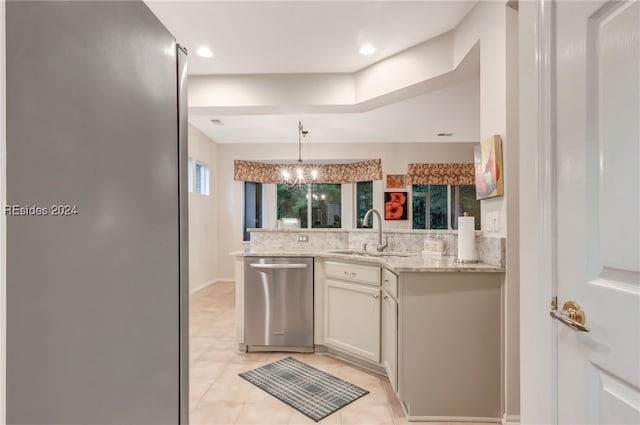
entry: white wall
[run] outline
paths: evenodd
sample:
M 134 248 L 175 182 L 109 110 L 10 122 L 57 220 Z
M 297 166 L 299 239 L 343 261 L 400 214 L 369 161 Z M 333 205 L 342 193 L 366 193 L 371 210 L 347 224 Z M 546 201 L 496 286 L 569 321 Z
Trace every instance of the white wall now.
M 355 99 L 351 74 L 334 73 L 332 74 L 302 74 L 238 75 L 197 75 L 189 77 L 189 104 L 190 108 L 201 107 L 221 107 L 278 105 L 305 105 L 311 98 L 314 105 L 353 104 Z
M 504 181 L 508 182 L 510 164 L 506 163 L 509 141 L 506 137 L 506 9 L 505 2 L 495 1 L 483 1 L 478 3 L 465 17 L 454 31 L 453 50 L 453 58 L 454 66 L 458 65 L 469 51 L 476 43 L 480 42 L 480 139 L 484 140 L 496 134 L 502 137 L 503 162 L 504 166 Z M 491 235 L 497 237 L 506 237 L 506 229 L 507 223 L 506 206 L 509 194 L 505 187 L 505 196 L 482 201 L 482 227 L 486 228 L 487 215 L 496 211 L 500 213 L 500 231 Z
M 218 201 L 217 168 L 217 146 L 212 140 L 193 127 L 189 124 L 188 143 L 188 149 L 189 155 L 193 160 L 192 178 L 195 178 L 195 160 L 206 163 L 210 169 L 210 195 L 208 196 L 193 192 L 189 193 L 188 199 L 189 217 L 189 284 L 190 293 L 209 284 L 218 279 L 217 270 L 218 235 L 217 208 Z
M 218 277 L 233 277 L 233 262 L 228 252 L 240 249 L 242 240 L 243 183 L 233 180 L 233 163 L 234 159 L 253 160 L 289 160 L 297 156 L 297 148 L 295 144 L 217 144 L 218 163 L 217 177 L 219 185 L 218 206 Z M 360 159 L 382 158 L 383 174 L 407 174 L 407 164 L 417 162 L 448 163 L 467 163 L 473 160 L 473 143 L 435 143 L 413 144 L 402 143 L 374 144 L 308 144 L 303 147 L 303 160 Z M 383 210 L 383 182 L 374 182 L 374 207 Z M 384 222 L 384 228 L 400 228 L 408 225 L 408 222 Z
M 452 33 L 448 32 L 439 36 L 412 47 L 397 54 L 354 73 L 355 87 L 355 97 L 357 102 L 361 102 L 437 77 L 453 70 L 452 49 Z
M 504 379 L 505 387 L 505 422 L 512 423 L 519 421 L 520 410 L 519 313 L 518 303 L 520 291 L 519 267 L 518 204 L 519 200 L 518 185 L 518 123 L 516 83 L 517 69 L 517 47 L 509 37 L 515 37 L 517 33 L 517 23 L 513 14 L 508 20 L 506 12 L 517 13 L 508 7 L 504 1 L 484 1 L 478 3 L 467 15 L 454 31 L 453 52 L 454 66 L 458 64 L 473 45 L 479 42 L 480 46 L 480 137 L 483 141 L 495 134 L 502 136 L 503 166 L 505 187 L 504 196 L 483 200 L 481 205 L 482 215 L 482 227 L 486 228 L 487 216 L 493 212 L 500 212 L 500 231 L 486 236 L 507 237 L 507 262 L 504 293 L 505 315 Z M 510 92 L 507 98 L 508 84 Z

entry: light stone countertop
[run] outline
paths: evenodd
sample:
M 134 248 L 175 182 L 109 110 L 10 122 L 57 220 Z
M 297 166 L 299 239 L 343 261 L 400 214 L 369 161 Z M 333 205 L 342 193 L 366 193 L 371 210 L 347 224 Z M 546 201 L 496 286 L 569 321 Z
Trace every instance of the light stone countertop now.
M 378 256 L 377 253 L 367 255 L 333 252 L 341 249 L 318 252 L 319 251 L 254 250 L 247 248 L 242 250 L 232 252 L 231 256 L 275 256 L 298 257 L 317 257 L 330 259 L 345 260 L 362 263 L 371 263 L 380 265 L 396 273 L 409 272 L 478 272 L 503 273 L 506 269 L 482 263 L 457 263 L 455 257 L 449 256 L 435 257 L 414 253 L 402 252 L 400 256 L 393 256 L 393 252 L 385 253 L 392 256 L 384 255 Z

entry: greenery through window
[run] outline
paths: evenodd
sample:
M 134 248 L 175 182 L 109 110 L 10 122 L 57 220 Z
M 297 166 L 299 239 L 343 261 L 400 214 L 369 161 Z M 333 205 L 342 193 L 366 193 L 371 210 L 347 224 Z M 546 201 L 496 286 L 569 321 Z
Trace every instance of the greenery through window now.
M 455 186 L 452 186 L 451 195 L 451 221 L 453 229 L 458 229 L 458 217 L 464 216 L 464 213 L 467 212 L 469 216 L 475 217 L 475 229 L 480 231 L 480 201 L 476 199 L 476 190 L 475 185 L 459 185 Z
M 341 184 L 316 184 L 304 186 L 294 190 L 288 190 L 284 184 L 277 184 L 277 219 L 288 218 L 298 218 L 301 228 L 340 228 L 342 223 L 341 200 Z M 311 226 L 309 226 L 309 215 L 311 218 Z
M 367 226 L 363 226 L 362 223 L 364 216 L 369 209 L 373 208 L 373 181 L 366 181 L 364 182 L 358 182 L 356 185 L 356 217 L 357 223 L 356 227 L 361 228 L 365 227 L 370 228 L 372 227 L 373 220 L 370 220 Z
M 314 184 L 309 186 L 311 190 L 312 208 L 312 228 L 341 228 L 341 184 Z
M 412 229 L 457 229 L 457 218 L 466 212 L 471 216 L 475 217 L 476 230 L 480 228 L 480 201 L 475 199 L 475 185 L 412 185 L 413 198 L 413 218 Z
M 285 218 L 298 218 L 301 228 L 308 228 L 308 215 L 307 211 L 308 207 L 307 192 L 307 187 L 305 186 L 292 190 L 288 190 L 284 184 L 277 184 L 277 219 L 279 220 Z

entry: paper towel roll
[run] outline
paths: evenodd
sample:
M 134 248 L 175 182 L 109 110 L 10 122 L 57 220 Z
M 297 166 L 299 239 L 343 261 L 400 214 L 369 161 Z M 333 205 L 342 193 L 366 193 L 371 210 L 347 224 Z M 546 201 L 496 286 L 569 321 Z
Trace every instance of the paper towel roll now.
M 476 261 L 477 257 L 476 255 L 475 238 L 475 221 L 474 217 L 458 217 L 458 261 L 465 262 L 471 262 Z

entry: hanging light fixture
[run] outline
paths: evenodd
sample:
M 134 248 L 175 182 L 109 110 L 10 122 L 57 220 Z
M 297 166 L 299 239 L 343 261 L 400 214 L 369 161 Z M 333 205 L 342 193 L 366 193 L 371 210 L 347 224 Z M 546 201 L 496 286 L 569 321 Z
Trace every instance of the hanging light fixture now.
M 308 184 L 311 184 L 317 180 L 318 176 L 318 172 L 314 165 L 304 164 L 301 158 L 301 144 L 302 140 L 309 132 L 304 129 L 301 121 L 298 122 L 298 159 L 295 165 L 291 165 L 283 166 L 281 173 L 283 179 L 283 183 L 288 190 L 296 190 Z

